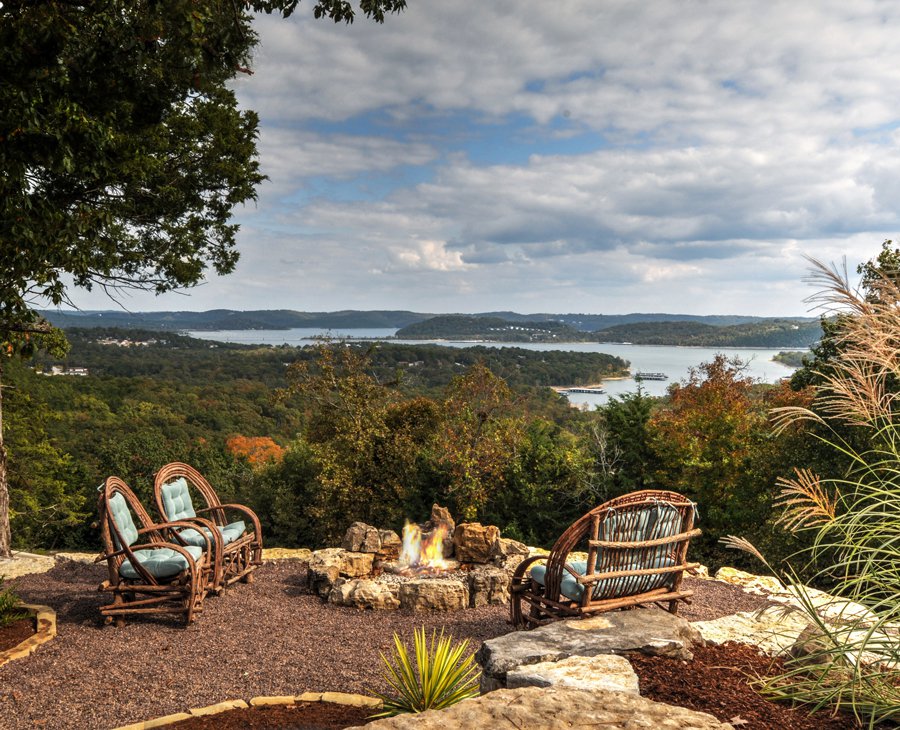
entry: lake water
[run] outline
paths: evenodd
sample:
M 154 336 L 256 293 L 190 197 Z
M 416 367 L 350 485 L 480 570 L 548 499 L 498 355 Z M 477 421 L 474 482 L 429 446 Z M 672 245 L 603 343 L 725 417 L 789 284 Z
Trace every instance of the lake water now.
M 644 381 L 640 386 L 649 395 L 664 395 L 669 384 L 686 378 L 690 368 L 712 360 L 717 353 L 739 358 L 747 364 L 747 375 L 765 383 L 774 383 L 792 373 L 793 369 L 771 360 L 781 349 L 684 347 L 589 343 L 487 343 L 467 341 L 425 340 L 392 340 L 400 344 L 434 344 L 462 348 L 480 345 L 499 347 L 516 347 L 536 351 L 557 350 L 579 352 L 602 352 L 620 357 L 630 363 L 632 372 L 664 372 L 668 377 L 668 381 Z M 185 334 L 197 338 L 231 343 L 303 346 L 312 344 L 316 337 L 367 339 L 377 340 L 391 338 L 397 332 L 394 328 L 325 330 L 314 328 L 297 328 L 286 330 L 254 330 L 190 331 Z M 638 385 L 632 378 L 604 381 L 605 394 L 574 394 L 567 396 L 572 403 L 593 406 L 604 403 L 609 397 L 635 391 Z

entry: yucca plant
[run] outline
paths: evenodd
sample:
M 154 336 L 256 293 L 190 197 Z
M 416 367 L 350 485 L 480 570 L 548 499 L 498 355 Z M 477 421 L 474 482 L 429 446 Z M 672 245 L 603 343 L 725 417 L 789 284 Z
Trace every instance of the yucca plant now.
M 26 618 L 28 614 L 20 606 L 21 602 L 19 596 L 10 588 L 3 588 L 4 576 L 0 576 L 0 628 L 7 626 L 21 619 Z
M 795 479 L 781 480 L 782 524 L 788 529 L 812 533 L 812 545 L 792 558 L 817 566 L 814 576 L 834 586 L 830 592 L 862 605 L 867 611 L 849 611 L 838 620 L 823 620 L 810 596 L 790 569 L 780 575 L 766 564 L 797 595 L 799 608 L 810 621 L 815 638 L 805 656 L 787 661 L 785 674 L 763 682 L 763 690 L 772 696 L 820 709 L 849 710 L 871 727 L 883 721 L 900 721 L 900 421 L 897 417 L 897 402 L 900 397 L 900 289 L 889 276 L 872 277 L 866 297 L 851 288 L 845 273 L 815 262 L 814 280 L 825 285 L 815 300 L 844 314 L 836 340 L 839 355 L 830 362 L 812 409 L 793 407 L 773 411 L 776 430 L 800 420 L 813 420 L 826 428 L 822 441 L 848 458 L 852 468 L 839 478 L 821 479 L 807 470 L 797 470 Z M 860 451 L 841 437 L 833 422 L 864 430 L 866 448 Z M 726 542 L 766 560 L 750 543 L 732 537 Z
M 478 695 L 479 668 L 474 662 L 474 653 L 464 657 L 469 645 L 468 639 L 453 645 L 451 636 L 445 636 L 442 629 L 439 637 L 432 631 L 430 644 L 426 636 L 426 629 L 414 629 L 414 655 L 415 667 L 406 647 L 398 635 L 394 634 L 394 651 L 391 660 L 381 654 L 386 670 L 384 677 L 397 696 L 390 696 L 374 693 L 383 703 L 383 711 L 372 717 L 386 717 L 406 713 L 417 713 L 432 709 L 441 709 Z

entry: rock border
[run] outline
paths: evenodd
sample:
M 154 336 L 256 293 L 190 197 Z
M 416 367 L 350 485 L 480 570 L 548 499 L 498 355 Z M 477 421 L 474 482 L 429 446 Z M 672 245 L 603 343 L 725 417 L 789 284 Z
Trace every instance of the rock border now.
M 242 699 L 228 700 L 200 708 L 191 709 L 185 712 L 176 713 L 118 727 L 113 730 L 152 730 L 165 727 L 171 724 L 194 717 L 213 715 L 236 709 L 245 709 L 249 707 L 260 706 L 291 705 L 303 702 L 325 702 L 333 704 L 357 707 L 370 707 L 374 710 L 382 706 L 381 700 L 363 695 L 334 692 L 306 692 L 299 695 L 259 696 L 251 698 L 249 702 Z
M 13 648 L 0 652 L 0 667 L 11 661 L 23 658 L 35 651 L 38 647 L 57 636 L 56 613 L 53 609 L 47 606 L 38 604 L 20 604 L 36 622 L 36 632 Z

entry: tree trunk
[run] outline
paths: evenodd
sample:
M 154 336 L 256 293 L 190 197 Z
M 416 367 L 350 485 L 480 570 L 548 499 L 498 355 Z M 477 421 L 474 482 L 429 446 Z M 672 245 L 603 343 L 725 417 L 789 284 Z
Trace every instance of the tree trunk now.
M 7 464 L 7 455 L 3 440 L 2 397 L 2 363 L 0 363 L 0 558 L 11 558 L 11 535 L 9 517 L 9 494 Z

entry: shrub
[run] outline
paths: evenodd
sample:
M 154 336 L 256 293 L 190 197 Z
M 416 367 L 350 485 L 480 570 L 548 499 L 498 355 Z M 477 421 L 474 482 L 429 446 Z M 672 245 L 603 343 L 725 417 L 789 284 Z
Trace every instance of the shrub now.
M 426 639 L 425 627 L 414 630 L 415 669 L 405 646 L 398 635 L 394 634 L 395 651 L 392 658 L 393 662 L 381 654 L 386 667 L 385 679 L 397 694 L 396 698 L 375 693 L 383 702 L 383 711 L 374 717 L 386 717 L 406 713 L 416 713 L 431 709 L 443 709 L 478 694 L 478 668 L 474 663 L 474 655 L 470 654 L 463 660 L 469 641 L 464 640 L 452 646 L 452 638 L 444 636 L 443 629 L 438 637 L 432 632 L 430 644 Z
M 9 588 L 3 588 L 4 577 L 0 575 L 0 628 L 7 626 L 21 619 L 26 618 L 28 614 L 20 607 L 21 601 L 19 597 L 13 589 Z

